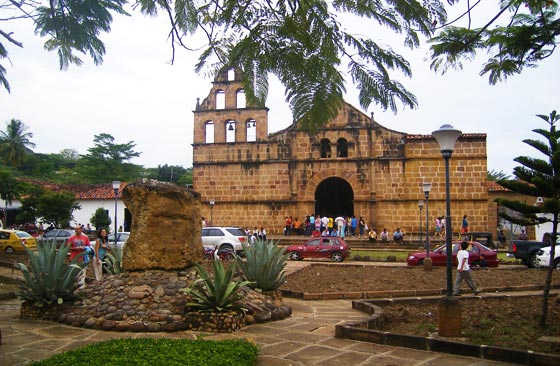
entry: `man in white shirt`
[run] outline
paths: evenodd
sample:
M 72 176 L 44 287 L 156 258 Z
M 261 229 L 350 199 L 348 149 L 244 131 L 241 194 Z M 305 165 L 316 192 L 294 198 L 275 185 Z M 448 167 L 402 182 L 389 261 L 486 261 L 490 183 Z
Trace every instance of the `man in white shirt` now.
M 456 279 L 453 294 L 455 296 L 460 296 L 460 286 L 463 279 L 465 280 L 468 285 L 473 291 L 475 295 L 479 295 L 480 291 L 474 282 L 471 275 L 470 267 L 468 262 L 469 256 L 469 252 L 466 250 L 469 246 L 469 242 L 464 241 L 460 244 L 462 249 L 458 251 L 457 256 L 458 263 Z

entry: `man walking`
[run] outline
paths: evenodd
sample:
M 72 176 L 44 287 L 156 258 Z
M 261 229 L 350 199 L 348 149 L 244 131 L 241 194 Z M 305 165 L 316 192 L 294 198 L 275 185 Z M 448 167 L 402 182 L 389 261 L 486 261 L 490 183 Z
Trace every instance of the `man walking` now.
M 460 296 L 460 286 L 463 279 L 465 280 L 468 285 L 473 291 L 475 295 L 479 295 L 480 291 L 473 281 L 471 274 L 470 267 L 468 261 L 469 257 L 469 253 L 467 250 L 469 244 L 466 240 L 460 243 L 462 249 L 458 251 L 457 256 L 458 264 L 457 271 L 457 275 L 454 288 L 453 295 L 456 296 Z
M 82 228 L 79 224 L 75 228 L 75 235 L 71 236 L 67 241 L 65 245 L 70 246 L 70 262 L 78 255 L 84 251 L 86 247 L 90 247 L 90 243 L 89 239 L 86 235 L 82 233 Z M 87 267 L 87 263 L 84 268 L 80 272 L 78 275 L 78 283 L 80 288 L 85 286 L 86 273 Z M 90 258 L 85 258 L 87 254 L 81 257 L 80 262 L 89 263 L 86 261 Z

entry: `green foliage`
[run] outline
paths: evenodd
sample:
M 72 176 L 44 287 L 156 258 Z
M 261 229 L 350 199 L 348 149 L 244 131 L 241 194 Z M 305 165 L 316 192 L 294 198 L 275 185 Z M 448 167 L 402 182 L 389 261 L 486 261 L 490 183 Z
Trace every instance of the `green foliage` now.
M 18 297 L 23 300 L 31 303 L 38 307 L 54 303 L 60 304 L 64 301 L 72 298 L 73 294 L 77 287 L 76 278 L 81 268 L 78 261 L 81 256 L 77 256 L 68 265 L 67 260 L 67 254 L 70 247 L 62 246 L 57 250 L 55 240 L 40 244 L 37 248 L 37 252 L 26 249 L 29 256 L 30 264 L 30 268 L 21 263 L 17 264 L 23 275 L 23 279 L 18 282 L 19 291 L 17 293 Z
M 30 184 L 26 184 L 24 192 L 21 199 L 21 211 L 16 218 L 16 222 L 25 223 L 32 223 L 36 222 L 38 217 L 37 212 L 37 208 L 40 196 L 45 194 L 45 190 L 41 187 Z
M 463 27 L 455 27 L 447 26 L 435 37 L 430 40 L 432 44 L 431 48 L 432 70 L 444 72 L 450 68 L 462 69 L 462 59 L 470 60 L 474 58 L 479 50 L 490 55 L 480 74 L 488 74 L 490 84 L 495 84 L 513 75 L 521 73 L 524 68 L 534 67 L 541 61 L 552 55 L 556 48 L 556 38 L 560 31 L 560 20 L 558 16 L 558 2 L 554 0 L 514 0 L 512 1 L 500 1 L 500 11 L 481 28 L 473 29 Z M 494 25 L 507 12 L 512 13 L 511 18 L 502 25 Z M 471 16 L 470 11 L 464 14 Z
M 487 180 L 490 181 L 496 181 L 504 179 L 510 179 L 510 176 L 504 172 L 502 171 L 501 171 L 492 170 L 487 172 Z
M 201 340 L 158 338 L 141 338 L 133 339 L 124 339 L 112 340 L 91 344 L 81 348 L 58 354 L 48 359 L 32 363 L 33 366 L 47 366 L 51 365 L 64 366 L 102 366 L 106 365 L 117 366 L 131 365 L 140 366 L 151 366 L 155 365 L 178 366 L 188 365 L 197 366 L 207 365 L 240 366 L 251 366 L 255 364 L 259 348 L 254 344 L 247 341 L 238 339 L 216 341 L 208 340 Z
M 94 147 L 88 148 L 88 154 L 84 155 L 77 161 L 76 170 L 83 178 L 93 183 L 103 183 L 114 180 L 127 181 L 133 181 L 138 177 L 141 167 L 135 164 L 127 163 L 127 161 L 134 157 L 138 157 L 140 153 L 133 150 L 135 144 L 131 141 L 124 144 L 118 144 L 114 142 L 114 138 L 109 134 L 103 133 L 94 136 Z
M 111 248 L 111 251 L 108 251 L 104 259 L 105 267 L 109 274 L 118 274 L 123 272 L 122 262 L 123 256 L 123 251 L 121 248 L 114 246 L 116 247 Z
M 243 305 L 241 302 L 241 296 L 239 292 L 242 287 L 249 284 L 249 281 L 233 280 L 233 276 L 236 268 L 235 262 L 232 262 L 227 269 L 224 269 L 222 262 L 218 260 L 212 261 L 213 271 L 213 276 L 210 276 L 204 268 L 197 264 L 196 269 L 200 278 L 195 281 L 190 287 L 183 290 L 195 301 L 186 305 L 191 308 L 203 311 L 213 311 L 217 312 L 238 311 L 243 309 Z
M 170 182 L 175 183 L 181 185 L 192 184 L 192 168 L 186 169 L 181 166 L 169 166 L 166 164 L 164 165 L 160 165 L 156 168 L 149 168 L 145 170 L 145 177 L 148 178 L 153 179 L 164 182 Z
M 0 131 L 0 157 L 5 164 L 15 168 L 19 167 L 26 159 L 27 155 L 32 153 L 29 147 L 35 147 L 35 144 L 30 141 L 34 134 L 26 131 L 28 127 L 19 120 L 15 119 L 11 119 L 9 123 L 6 124 L 6 131 Z
M 43 218 L 43 221 L 47 223 L 52 223 L 56 227 L 68 227 L 70 221 L 73 217 L 73 210 L 80 209 L 80 205 L 76 203 L 75 195 L 72 193 L 63 191 L 59 192 L 48 191 L 39 197 L 37 204 L 37 215 Z
M 99 207 L 90 218 L 90 222 L 96 229 L 98 231 L 105 229 L 109 232 L 111 231 L 109 229 L 112 222 L 111 218 L 109 217 L 108 213 L 103 207 Z
M 289 254 L 284 254 L 284 248 L 278 246 L 278 242 L 262 240 L 258 240 L 251 246 L 242 243 L 246 260 L 236 256 L 236 261 L 242 271 L 244 278 L 251 282 L 250 287 L 260 289 L 264 291 L 271 291 L 276 290 L 284 283 L 286 278 L 284 271 Z

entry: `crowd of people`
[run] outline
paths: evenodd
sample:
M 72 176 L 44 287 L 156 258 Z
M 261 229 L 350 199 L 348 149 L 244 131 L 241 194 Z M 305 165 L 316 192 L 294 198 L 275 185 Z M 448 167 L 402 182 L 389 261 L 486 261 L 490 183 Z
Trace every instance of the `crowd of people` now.
M 342 215 L 335 217 L 323 216 L 311 214 L 306 216 L 302 221 L 297 217 L 285 216 L 285 224 L 283 232 L 284 236 L 298 235 L 311 236 L 332 236 L 365 238 L 369 230 L 368 226 L 363 217 L 356 218 L 356 216 L 346 216 Z

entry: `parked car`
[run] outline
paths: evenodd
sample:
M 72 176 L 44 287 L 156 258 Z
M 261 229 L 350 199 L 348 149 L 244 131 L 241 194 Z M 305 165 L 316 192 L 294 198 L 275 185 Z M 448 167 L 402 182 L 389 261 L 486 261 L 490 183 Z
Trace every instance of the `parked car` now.
M 549 247 L 544 247 L 539 250 L 536 257 L 537 259 L 538 267 L 548 267 L 550 263 L 550 257 L 552 246 L 547 246 Z M 560 245 L 556 245 L 555 248 L 555 253 L 553 265 L 555 269 L 560 269 Z
M 472 241 L 480 243 L 485 246 L 492 249 L 498 249 L 498 246 L 494 244 L 493 240 L 493 236 L 491 232 L 478 232 L 472 231 L 474 232 L 469 232 L 461 234 L 461 240 Z
M 25 252 L 25 248 L 24 245 L 33 250 L 37 248 L 37 242 L 35 238 L 28 233 L 23 231 L 17 230 L 0 230 L 0 251 L 4 251 L 8 253 L 21 252 Z
M 119 249 L 122 249 L 131 233 L 129 232 L 118 232 L 117 235 L 117 242 L 116 244 Z M 108 238 L 108 243 L 110 247 L 114 247 L 115 243 L 115 235 L 116 234 L 112 233 L 107 235 L 107 240 Z M 94 239 L 93 243 L 96 240 Z
M 289 258 L 292 260 L 301 260 L 305 258 L 329 258 L 336 262 L 340 262 L 350 255 L 347 243 L 341 237 L 317 237 L 308 240 L 304 243 L 300 245 L 295 245 L 289 246 L 285 249 L 285 253 L 289 253 Z
M 65 244 L 68 238 L 75 234 L 75 231 L 70 229 L 54 229 L 45 233 L 40 237 L 38 237 L 40 243 L 44 243 L 49 242 L 53 240 L 56 241 L 56 246 L 59 247 Z
M 247 235 L 243 229 L 236 227 L 204 227 L 202 230 L 202 243 L 204 247 L 217 247 L 219 251 L 229 250 L 230 251 L 234 251 L 240 255 L 243 251 L 242 243 L 247 243 Z
M 497 258 L 497 251 L 487 247 L 478 242 L 470 241 L 469 244 L 469 265 L 476 266 L 480 260 L 480 255 L 483 254 L 486 260 L 488 267 L 498 267 L 499 262 Z M 429 256 L 432 260 L 432 265 L 437 266 L 446 266 L 446 245 L 444 244 L 434 250 L 429 252 Z M 426 252 L 410 253 L 407 259 L 407 266 L 418 266 L 423 265 L 424 260 L 426 257 Z M 460 248 L 461 241 L 452 242 L 452 254 L 453 266 L 457 267 L 457 253 Z

